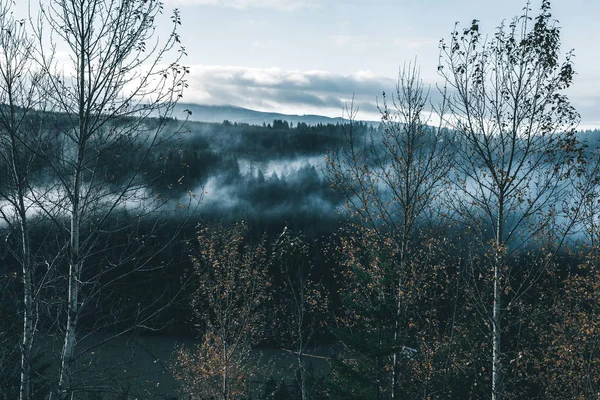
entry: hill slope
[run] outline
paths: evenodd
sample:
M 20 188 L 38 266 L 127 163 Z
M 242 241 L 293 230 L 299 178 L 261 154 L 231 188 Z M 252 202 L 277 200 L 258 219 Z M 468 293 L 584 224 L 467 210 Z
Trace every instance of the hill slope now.
M 272 123 L 276 119 L 292 122 L 295 126 L 299 121 L 310 125 L 315 125 L 319 123 L 325 124 L 329 123 L 334 124 L 343 122 L 348 120 L 340 117 L 334 118 L 317 115 L 294 115 L 271 112 L 262 112 L 234 106 L 212 106 L 184 103 L 178 103 L 172 115 L 179 118 L 183 115 L 184 110 L 190 110 L 192 113 L 190 120 L 194 121 L 222 123 L 225 119 L 231 122 L 246 123 L 253 125 L 259 125 Z M 378 121 L 367 121 L 378 124 Z

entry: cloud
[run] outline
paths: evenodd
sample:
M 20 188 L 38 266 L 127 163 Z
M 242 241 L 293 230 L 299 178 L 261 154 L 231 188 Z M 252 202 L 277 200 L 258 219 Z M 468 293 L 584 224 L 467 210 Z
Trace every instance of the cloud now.
M 329 37 L 329 40 L 334 43 L 338 45 L 345 45 L 353 43 L 356 39 L 349 35 L 335 35 Z
M 405 50 L 412 50 L 423 47 L 436 48 L 437 43 L 439 43 L 439 39 L 431 38 L 427 38 L 403 37 L 401 38 L 395 38 L 393 41 L 395 46 Z
M 253 68 L 226 66 L 207 66 L 198 65 L 190 67 L 189 89 L 184 95 L 184 101 L 209 105 L 232 105 L 262 111 L 270 111 L 295 114 L 317 114 L 340 118 L 344 106 L 354 98 L 354 104 L 360 108 L 362 119 L 380 119 L 375 100 L 381 97 L 382 91 L 391 92 L 395 86 L 395 79 L 377 76 L 369 71 L 361 71 L 348 75 L 344 75 L 318 70 L 307 71 L 291 70 L 284 70 L 277 68 Z
M 338 46 L 345 46 L 363 49 L 373 47 L 383 47 L 394 46 L 406 51 L 412 51 L 424 47 L 436 50 L 439 39 L 430 37 L 392 37 L 367 35 L 364 34 L 360 35 L 333 35 L 328 37 L 329 42 Z
M 269 9 L 284 11 L 294 11 L 304 9 L 310 9 L 319 8 L 319 3 L 315 1 L 303 0 L 169 0 L 170 3 L 184 5 L 203 5 L 218 6 L 243 10 L 248 8 Z
M 380 114 L 377 108 L 377 101 L 381 106 L 383 90 L 389 97 L 395 93 L 396 79 L 379 76 L 368 70 L 345 75 L 319 70 L 285 70 L 278 68 L 256 68 L 229 66 L 215 66 L 191 65 L 188 79 L 189 87 L 184 94 L 183 102 L 207 105 L 232 105 L 262 111 L 290 114 L 315 114 L 333 117 L 347 116 L 343 114 L 344 106 L 354 100 L 354 106 L 359 108 L 358 119 L 379 120 Z M 570 99 L 582 117 L 582 127 L 598 126 L 600 103 L 600 96 L 571 92 Z M 435 85 L 425 82 L 425 88 L 430 87 L 430 99 L 433 104 L 438 104 L 441 100 L 441 96 Z
M 384 48 L 390 44 L 390 38 L 384 36 L 362 34 L 358 35 L 333 35 L 326 38 L 332 44 L 336 46 L 349 48 L 355 51 L 363 51 L 369 49 L 379 49 Z
M 598 129 L 600 126 L 600 95 L 578 95 L 576 93 L 569 96 L 572 104 L 580 114 L 581 118 L 580 129 Z

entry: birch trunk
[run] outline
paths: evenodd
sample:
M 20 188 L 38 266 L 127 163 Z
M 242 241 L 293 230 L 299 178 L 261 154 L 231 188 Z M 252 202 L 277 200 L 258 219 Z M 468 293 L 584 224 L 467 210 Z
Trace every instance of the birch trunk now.
M 398 350 L 395 350 L 392 356 L 392 379 L 391 386 L 392 384 L 391 398 L 394 399 L 398 397 L 397 394 L 399 367 L 400 355 Z M 399 322 L 400 314 L 400 308 L 401 306 L 400 301 L 400 297 L 398 297 L 396 307 L 397 307 L 396 312 L 394 331 L 394 346 L 398 345 L 400 325 L 400 320 Z M 398 284 L 398 296 L 400 292 L 400 284 Z
M 85 53 L 80 54 L 81 71 L 79 75 L 79 91 L 80 95 L 79 108 L 79 127 L 76 160 L 74 165 L 73 186 L 70 196 L 71 204 L 71 211 L 70 242 L 68 290 L 67 317 L 59 380 L 59 386 L 60 398 L 66 400 L 71 396 L 73 384 L 73 375 L 77 329 L 77 322 L 79 311 L 79 297 L 81 285 L 82 260 L 80 256 L 80 216 L 81 182 L 87 135 L 85 120 L 85 80 L 83 71 L 85 71 Z M 86 41 L 82 40 L 82 47 Z
M 20 231 L 21 247 L 21 259 L 23 290 L 23 336 L 21 346 L 21 369 L 19 395 L 19 400 L 29 400 L 31 396 L 31 369 L 34 335 L 34 297 L 33 267 L 31 259 L 31 252 L 25 195 L 26 191 L 28 166 L 20 155 L 23 145 L 16 119 L 16 108 L 13 95 L 13 79 L 10 75 L 6 80 L 9 107 L 8 134 L 10 142 L 10 165 L 15 192 L 15 197 L 13 201 Z
M 23 274 L 23 299 L 24 303 L 23 326 L 23 336 L 21 354 L 21 366 L 20 389 L 19 396 L 20 400 L 26 400 L 30 399 L 31 393 L 31 364 L 34 333 L 34 326 L 33 322 L 34 318 L 33 303 L 33 281 L 32 272 L 30 264 L 30 252 L 26 218 L 24 214 L 24 208 L 22 208 L 23 212 L 21 216 L 21 231 L 23 258 L 22 264 Z M 23 204 L 22 196 L 19 203 Z
M 67 320 L 64 341 L 59 380 L 59 390 L 61 399 L 68 399 L 71 395 L 73 383 L 73 372 L 75 357 L 75 351 L 77 328 L 77 321 L 79 309 L 79 304 L 78 300 L 80 289 L 81 263 L 79 259 L 79 218 L 78 201 L 74 201 L 72 206 L 71 227 L 71 235 L 70 242 L 71 250 L 69 266 L 68 299 L 67 312 Z M 77 189 L 79 183 L 77 177 L 75 184 Z
M 500 400 L 501 373 L 500 369 L 501 341 L 501 291 L 502 269 L 504 245 L 503 234 L 504 202 L 503 194 L 501 189 L 499 196 L 499 202 L 496 232 L 496 242 L 493 284 L 492 327 L 492 400 Z
M 304 340 L 302 329 L 303 325 L 303 314 L 304 312 L 301 308 L 300 313 L 300 317 L 298 323 L 298 348 L 297 355 L 298 369 L 299 367 L 301 398 L 303 400 L 308 400 L 308 395 L 306 387 L 306 373 L 304 364 L 303 360 Z M 303 307 L 303 304 L 300 305 Z
M 394 346 L 398 346 L 398 349 L 393 353 L 392 360 L 392 387 L 391 398 L 395 399 L 399 397 L 398 389 L 399 381 L 401 352 L 399 342 L 401 334 L 401 329 L 402 306 L 404 280 L 400 277 L 406 270 L 407 265 L 406 261 L 407 259 L 408 241 L 411 223 L 413 216 L 409 207 L 405 207 L 404 212 L 403 232 L 401 241 L 399 269 L 398 274 L 399 273 L 396 291 L 396 313 L 394 323 Z M 407 186 L 406 193 L 410 193 Z M 405 182 L 409 181 L 408 176 Z M 409 204 L 407 200 L 405 204 Z
M 492 328 L 493 343 L 492 344 L 492 400 L 496 400 L 500 399 L 499 392 L 501 375 L 500 370 L 501 338 L 501 334 L 500 317 L 501 313 L 500 306 L 501 308 L 500 291 L 500 266 L 497 262 L 494 267 L 494 282 Z

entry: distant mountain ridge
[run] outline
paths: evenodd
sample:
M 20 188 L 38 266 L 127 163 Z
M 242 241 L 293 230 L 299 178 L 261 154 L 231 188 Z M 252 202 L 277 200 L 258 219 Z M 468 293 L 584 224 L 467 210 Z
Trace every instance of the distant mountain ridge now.
M 203 105 L 187 103 L 178 103 L 174 109 L 173 116 L 179 118 L 183 118 L 185 109 L 193 112 L 188 119 L 192 121 L 218 123 L 222 123 L 225 119 L 231 122 L 244 123 L 255 125 L 270 124 L 276 119 L 288 121 L 295 125 L 301 122 L 311 125 L 315 125 L 319 123 L 326 124 L 330 123 L 332 124 L 348 122 L 347 119 L 339 117 L 335 118 L 317 115 L 294 115 L 271 112 L 262 112 L 235 106 L 219 106 Z M 379 124 L 379 121 L 362 121 L 371 124 Z

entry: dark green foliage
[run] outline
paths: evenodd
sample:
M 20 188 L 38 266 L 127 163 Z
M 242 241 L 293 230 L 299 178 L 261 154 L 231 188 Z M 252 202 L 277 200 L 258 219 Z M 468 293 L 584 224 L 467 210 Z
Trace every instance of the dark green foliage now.
M 10 383 L 18 382 L 18 369 L 13 367 L 19 364 L 19 342 L 22 326 L 19 318 L 19 314 L 14 311 L 18 309 L 19 304 L 17 294 L 19 289 L 18 270 L 16 266 L 6 265 L 9 263 L 3 262 L 0 265 L 0 378 L 0 387 L 7 388 L 14 386 Z
M 19 275 L 17 267 L 10 258 L 5 255 L 0 267 L 0 400 L 13 400 L 19 398 L 20 370 L 19 366 L 21 362 L 20 347 L 22 338 L 21 301 L 22 285 L 18 279 Z M 46 372 L 49 365 L 44 353 L 45 349 L 39 349 L 34 352 L 32 362 L 32 400 L 46 399 L 48 393 Z
M 295 400 L 296 397 L 292 395 L 292 394 L 288 388 L 288 386 L 284 380 L 281 380 L 279 383 L 271 377 L 266 381 L 265 386 L 261 400 Z
M 332 361 L 332 372 L 327 381 L 327 388 L 331 398 L 343 400 L 374 400 L 384 398 L 385 394 L 381 389 L 381 381 L 377 381 L 382 377 L 377 375 L 382 373 L 381 365 L 377 365 L 377 360 L 357 354 L 350 365 L 347 360 L 343 360 L 335 358 Z

